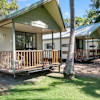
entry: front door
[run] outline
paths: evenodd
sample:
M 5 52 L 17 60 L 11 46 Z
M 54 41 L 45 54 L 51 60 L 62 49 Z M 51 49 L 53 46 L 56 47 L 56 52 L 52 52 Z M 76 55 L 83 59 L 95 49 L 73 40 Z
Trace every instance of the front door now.
M 83 39 L 76 39 L 76 49 L 83 49 Z

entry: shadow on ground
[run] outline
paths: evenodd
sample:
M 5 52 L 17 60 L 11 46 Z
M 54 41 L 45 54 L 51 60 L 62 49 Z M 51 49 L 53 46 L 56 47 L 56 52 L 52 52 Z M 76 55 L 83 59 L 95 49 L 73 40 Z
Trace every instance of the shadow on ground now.
M 23 84 L 37 84 L 35 83 L 39 81 L 44 78 L 42 77 L 46 77 L 47 74 L 51 73 L 51 71 L 44 71 L 42 72 L 37 72 L 29 75 L 24 73 L 16 75 L 16 78 L 13 77 L 13 75 L 2 73 L 0 73 L 0 95 L 2 95 L 5 91 L 9 90 L 9 87 L 18 85 Z
M 99 93 L 95 91 L 100 91 L 100 84 L 100 80 L 92 78 L 91 79 L 89 78 L 82 78 L 76 77 L 76 79 L 75 80 L 65 79 L 60 77 L 52 76 L 48 76 L 51 78 L 59 80 L 63 80 L 60 82 L 54 82 L 48 85 L 55 87 L 57 85 L 65 84 L 66 83 L 70 83 L 77 86 L 81 86 L 83 87 L 79 89 L 82 89 L 80 90 L 87 94 L 97 98 L 100 98 L 100 92 Z M 77 79 L 78 79 L 78 80 L 77 81 Z M 62 83 L 62 81 L 63 81 L 63 82 Z

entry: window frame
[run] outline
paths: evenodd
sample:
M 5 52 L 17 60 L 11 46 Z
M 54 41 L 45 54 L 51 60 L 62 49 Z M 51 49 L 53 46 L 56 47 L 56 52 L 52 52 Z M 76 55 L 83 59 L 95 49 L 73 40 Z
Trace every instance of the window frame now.
M 24 35 L 25 36 L 25 45 L 24 48 L 19 48 L 17 49 L 17 47 L 16 47 L 16 50 L 30 50 L 31 49 L 31 50 L 37 50 L 37 34 L 36 33 L 30 33 L 30 32 L 22 32 L 22 31 L 16 31 L 16 35 L 15 38 L 16 38 L 17 35 Z M 27 34 L 32 34 L 30 35 L 31 36 L 31 35 L 35 35 L 35 47 L 33 47 L 33 43 L 34 42 L 32 37 L 32 41 L 33 41 L 32 43 L 32 48 L 28 48 L 26 47 L 26 36 L 27 36 Z M 15 41 L 15 47 L 17 43 L 16 43 L 16 41 Z M 16 39 L 15 40 L 16 40 Z

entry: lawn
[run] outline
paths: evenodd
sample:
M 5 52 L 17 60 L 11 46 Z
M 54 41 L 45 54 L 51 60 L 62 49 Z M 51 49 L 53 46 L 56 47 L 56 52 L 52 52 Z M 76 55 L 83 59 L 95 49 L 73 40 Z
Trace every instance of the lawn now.
M 67 80 L 63 78 L 60 77 L 48 76 L 46 78 L 41 80 L 40 82 L 34 83 L 30 83 L 18 85 L 10 88 L 9 91 L 5 91 L 5 95 L 0 96 L 0 100 L 100 100 L 100 80 L 96 79 L 84 78 L 78 78 L 78 77 L 73 80 Z

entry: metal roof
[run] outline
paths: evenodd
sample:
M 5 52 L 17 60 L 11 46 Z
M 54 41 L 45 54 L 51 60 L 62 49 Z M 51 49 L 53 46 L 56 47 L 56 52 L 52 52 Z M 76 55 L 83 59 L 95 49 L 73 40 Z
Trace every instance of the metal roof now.
M 100 23 L 93 23 L 95 24 L 91 24 L 82 26 L 75 28 L 75 37 L 80 37 L 87 36 L 91 36 L 91 34 L 95 32 L 99 27 L 100 29 Z M 69 38 L 70 36 L 70 29 L 66 29 L 68 30 L 66 32 L 62 32 L 62 38 Z M 43 36 L 43 40 L 52 39 L 52 37 L 49 33 L 49 35 L 45 35 Z M 54 39 L 59 39 L 60 36 L 59 33 L 58 34 L 54 34 Z

